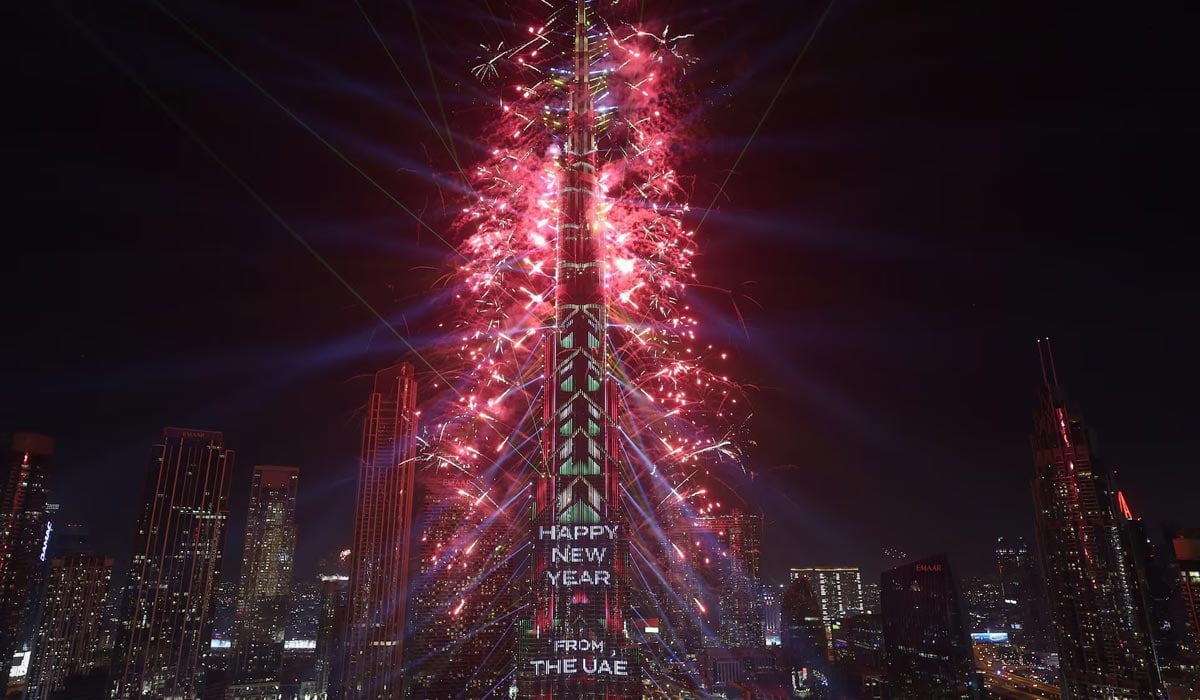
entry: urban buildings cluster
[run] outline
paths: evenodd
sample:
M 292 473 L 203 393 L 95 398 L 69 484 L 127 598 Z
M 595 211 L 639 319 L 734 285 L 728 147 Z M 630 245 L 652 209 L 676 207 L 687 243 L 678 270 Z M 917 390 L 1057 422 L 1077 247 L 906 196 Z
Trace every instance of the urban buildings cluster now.
M 166 428 L 152 452 L 133 535 L 134 547 L 124 583 L 113 590 L 114 559 L 89 550 L 86 528 L 62 520 L 50 499 L 55 443 L 47 436 L 21 432 L 8 436 L 0 530 L 0 650 L 12 658 L 7 691 L 33 698 L 474 698 L 508 696 L 521 645 L 483 609 L 474 621 L 443 613 L 447 605 L 462 607 L 466 586 L 487 585 L 495 576 L 448 578 L 440 567 L 437 531 L 466 516 L 444 495 L 456 485 L 416 475 L 416 381 L 411 365 L 399 364 L 378 373 L 364 413 L 353 540 L 347 549 L 322 563 L 317 581 L 295 581 L 296 499 L 301 473 L 297 467 L 261 465 L 252 468 L 245 537 L 236 585 L 220 583 L 230 558 L 224 547 L 234 455 L 218 431 Z M 883 572 L 876 587 L 854 566 L 796 566 L 785 584 L 771 585 L 761 577 L 762 516 L 737 510 L 718 515 L 679 516 L 670 526 L 679 561 L 665 583 L 675 592 L 641 631 L 652 635 L 673 624 L 686 652 L 674 683 L 630 689 L 629 697 L 824 698 L 1108 698 L 1133 700 L 1196 697 L 1200 675 L 1200 530 L 1173 530 L 1157 541 L 1132 511 L 1094 449 L 1094 437 L 1049 370 L 1039 399 L 1032 436 L 1036 547 L 1019 538 L 997 538 L 991 574 L 959 580 L 945 554 L 912 560 Z M 513 567 L 495 575 L 520 575 Z

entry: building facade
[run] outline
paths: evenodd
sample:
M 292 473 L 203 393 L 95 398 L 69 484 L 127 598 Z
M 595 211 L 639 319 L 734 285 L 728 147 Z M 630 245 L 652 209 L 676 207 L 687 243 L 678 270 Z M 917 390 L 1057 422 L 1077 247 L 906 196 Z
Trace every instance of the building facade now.
M 1186 641 L 1194 653 L 1200 654 L 1200 529 L 1191 529 L 1179 532 L 1172 537 L 1171 542 L 1179 574 L 1178 590 L 1185 625 L 1188 633 Z
M 881 608 L 887 683 L 892 700 L 980 700 L 982 689 L 977 675 L 957 584 L 945 555 L 937 555 L 886 571 L 881 576 Z
M 167 427 L 148 467 L 128 578 L 124 591 L 120 626 L 113 670 L 115 698 L 198 698 L 204 690 L 204 659 L 210 647 L 217 582 L 221 570 L 234 452 L 225 447 L 221 432 Z
M 279 681 L 290 605 L 296 534 L 295 511 L 299 472 L 295 467 L 257 465 L 253 470 L 242 566 L 235 639 L 236 650 L 235 679 L 240 684 Z
M 1065 699 L 1102 697 L 1114 700 L 1163 698 L 1163 686 L 1152 640 L 1145 599 L 1133 557 L 1129 531 L 1120 520 L 1111 473 L 1098 461 L 1091 436 L 1077 408 L 1070 404 L 1054 376 L 1052 361 L 1035 414 L 1032 444 L 1035 468 L 1033 488 L 1037 534 L 1061 668 Z
M 809 580 L 819 601 L 822 615 L 827 631 L 827 637 L 832 640 L 837 622 L 850 615 L 854 615 L 864 611 L 864 600 L 861 573 L 857 567 L 802 567 L 790 569 L 790 580 L 796 580 L 802 578 Z
M 106 604 L 113 566 L 113 559 L 77 551 L 50 562 L 43 613 L 35 641 L 26 698 L 40 700 L 50 698 L 52 693 L 63 690 L 66 679 L 90 674 L 107 662 L 107 650 L 104 645 Z
M 54 446 L 53 438 L 32 433 L 14 433 L 5 448 L 4 478 L 0 504 L 0 667 L 0 678 L 7 682 L 12 657 L 28 641 L 25 637 L 30 603 L 39 584 L 47 536 L 47 496 Z
M 1023 538 L 1009 539 L 999 537 L 996 544 L 995 557 L 1005 622 L 1011 643 L 1036 651 L 1048 650 L 1050 646 L 1045 621 L 1044 588 L 1039 576 L 1035 556 Z
M 828 681 L 829 673 L 828 650 L 830 642 L 827 627 L 824 621 L 820 598 L 814 587 L 814 580 L 803 575 L 792 580 L 783 596 L 781 624 L 781 648 L 791 688 L 798 697 L 811 698 L 828 698 Z
M 401 363 L 377 372 L 364 419 L 351 559 L 345 698 L 386 699 L 403 697 L 403 664 L 409 590 L 408 584 L 415 475 L 416 383 L 412 364 Z

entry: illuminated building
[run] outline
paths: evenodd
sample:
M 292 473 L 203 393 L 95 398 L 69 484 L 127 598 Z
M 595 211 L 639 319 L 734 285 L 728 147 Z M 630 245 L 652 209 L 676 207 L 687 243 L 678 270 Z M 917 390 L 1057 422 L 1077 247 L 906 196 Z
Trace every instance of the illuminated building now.
M 1005 623 L 1011 643 L 1033 650 L 1039 651 L 1048 649 L 1050 645 L 1044 623 L 1044 592 L 1033 555 L 1023 537 L 1012 541 L 1000 536 L 996 542 L 995 556 L 1001 589 L 1002 604 L 1005 612 Z
M 608 310 L 603 272 L 603 233 L 596 226 L 597 171 L 596 122 L 592 90 L 603 82 L 603 72 L 593 76 L 592 20 L 588 1 L 576 0 L 574 10 L 574 43 L 569 77 L 567 121 L 557 230 L 555 312 L 544 399 L 547 424 L 541 432 L 545 473 L 536 480 L 533 543 L 533 616 L 529 637 L 523 640 L 518 669 L 521 696 L 538 699 L 631 697 L 640 694 L 640 661 L 625 639 L 625 617 L 628 605 L 628 523 L 620 509 L 621 485 L 617 429 L 612 418 L 616 403 L 611 391 Z
M 719 645 L 727 648 L 760 646 L 764 644 L 763 615 L 760 587 L 762 516 L 733 509 L 730 514 L 695 518 L 687 529 L 690 541 L 683 546 L 693 548 L 692 569 L 706 572 L 710 588 L 715 598 L 713 625 L 717 631 Z
M 289 608 L 296 537 L 295 510 L 299 471 L 296 467 L 257 465 L 253 470 L 242 565 L 237 619 L 235 677 L 238 684 L 279 681 Z
M 1179 573 L 1179 589 L 1185 623 L 1191 638 L 1193 649 L 1200 649 L 1200 529 L 1181 531 L 1172 538 L 1171 542 Z
M 113 668 L 115 698 L 168 697 L 199 697 L 204 689 L 203 659 L 210 647 L 214 599 L 221 567 L 234 453 L 224 447 L 222 432 L 166 427 L 147 471 L 128 578 L 124 591 L 116 661 Z
M 489 517 L 492 509 L 474 499 L 464 499 L 460 494 L 472 487 L 467 480 L 448 475 L 422 474 L 419 480 L 421 503 L 418 531 L 419 575 L 413 587 L 412 645 L 406 665 L 412 669 L 410 697 L 417 699 L 475 698 L 494 691 L 511 669 L 512 657 L 503 651 L 511 648 L 512 625 L 503 619 L 510 610 L 512 591 L 504 587 L 516 573 L 508 555 L 515 543 L 509 541 L 504 525 Z
M 1159 556 L 1159 552 L 1149 535 L 1145 521 L 1133 514 L 1122 492 L 1117 492 L 1117 503 L 1120 523 L 1128 545 L 1147 617 L 1153 649 L 1161 671 L 1166 671 L 1166 661 L 1176 656 L 1178 633 L 1172 621 L 1172 592 L 1168 573 L 1164 568 L 1168 563 Z
M 856 688 L 867 697 L 879 697 L 868 691 L 878 690 L 882 686 L 884 674 L 883 632 L 881 615 L 874 613 L 863 613 L 845 618 L 840 622 L 833 644 L 837 663 L 847 688 Z
M 345 698 L 402 698 L 403 666 L 415 467 L 416 383 L 412 364 L 401 363 L 376 373 L 364 420 L 351 560 Z
M 85 553 L 71 553 L 50 563 L 44 610 L 35 642 L 27 698 L 47 699 L 53 691 L 61 690 L 67 677 L 88 675 L 105 662 L 104 633 L 104 612 L 113 565 L 112 559 Z
M 839 620 L 848 615 L 860 613 L 864 611 L 863 589 L 860 570 L 856 567 L 809 567 L 805 568 L 791 568 L 790 579 L 808 578 L 819 601 L 823 620 L 826 626 L 828 638 L 832 640 L 835 626 Z
M 9 661 L 27 640 L 25 636 L 27 612 L 38 584 L 47 538 L 47 490 L 54 449 L 53 438 L 32 433 L 15 433 L 6 447 L 2 501 L 0 505 L 0 657 L 4 681 L 8 681 Z
M 340 700 L 344 693 L 346 637 L 346 618 L 348 606 L 349 578 L 346 573 L 350 551 L 346 550 L 332 565 L 328 560 L 322 560 L 320 569 L 321 599 L 320 616 L 317 629 L 313 681 L 314 695 L 323 696 L 331 700 Z
M 863 611 L 878 614 L 880 611 L 880 591 L 879 582 L 871 581 L 863 584 L 862 588 L 863 594 Z
M 1118 700 L 1162 697 L 1162 682 L 1152 643 L 1144 596 L 1131 551 L 1128 530 L 1119 519 L 1117 496 L 1110 473 L 1099 462 L 1093 446 L 1093 440 L 1077 409 L 1069 402 L 1057 379 L 1050 354 L 1048 373 L 1043 359 L 1043 388 L 1034 417 L 1034 430 L 1031 438 L 1035 468 L 1033 486 L 1037 535 L 1056 639 L 1065 698 L 1103 697 Z
M 976 676 L 971 644 L 964 618 L 957 586 L 945 556 L 937 555 L 885 571 L 881 577 L 882 622 L 888 686 L 892 700 L 979 700 L 981 693 L 980 681 Z
M 819 597 L 814 589 L 815 580 L 803 574 L 792 579 L 784 595 L 782 603 L 781 642 L 783 656 L 793 691 L 800 697 L 811 698 L 826 697 L 828 673 L 828 650 L 830 642 Z
M 781 645 L 782 606 L 782 597 L 787 588 L 782 586 L 763 586 L 761 595 L 763 611 L 764 642 L 769 646 Z
M 206 670 L 222 677 L 232 671 L 236 657 L 233 641 L 236 634 L 237 615 L 240 580 L 223 581 L 218 584 L 213 604 L 213 621 L 210 648 L 203 660 Z

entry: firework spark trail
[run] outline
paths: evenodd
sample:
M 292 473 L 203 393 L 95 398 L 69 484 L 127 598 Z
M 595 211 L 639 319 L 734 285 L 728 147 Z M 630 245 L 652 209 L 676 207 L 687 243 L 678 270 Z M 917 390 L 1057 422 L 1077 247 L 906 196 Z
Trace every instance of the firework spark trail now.
M 712 368 L 727 356 L 701 341 L 699 320 L 686 301 L 686 288 L 696 281 L 694 232 L 684 222 L 690 214 L 673 149 L 676 129 L 688 104 L 676 86 L 690 59 L 680 45 L 689 36 L 622 19 L 616 3 L 589 30 L 589 40 L 600 48 L 589 65 L 588 82 L 599 134 L 593 229 L 602 240 L 602 282 L 607 296 L 609 380 L 616 416 L 614 424 L 622 481 L 636 487 L 619 492 L 634 533 L 635 572 L 647 596 L 675 598 L 645 602 L 652 611 L 673 603 L 696 621 L 692 605 L 670 588 L 680 579 L 663 568 L 673 522 L 719 508 L 708 487 L 681 487 L 726 463 L 741 467 L 736 435 L 743 424 L 742 388 Z M 523 489 L 539 474 L 546 428 L 538 410 L 546 399 L 546 341 L 555 312 L 555 258 L 565 160 L 566 86 L 572 72 L 563 68 L 574 32 L 571 2 L 550 3 L 550 16 L 529 25 L 527 37 L 501 48 L 474 69 L 477 78 L 499 84 L 498 119 L 484 140 L 494 144 L 485 160 L 470 168 L 475 195 L 464 206 L 456 226 L 461 257 L 449 280 L 459 291 L 459 306 L 449 312 L 440 356 L 456 384 L 456 396 L 435 398 L 424 464 L 426 473 L 477 483 L 464 494 Z M 469 560 L 466 543 L 478 542 L 488 528 L 501 541 L 528 543 L 527 513 L 516 508 L 498 512 L 498 519 L 472 515 L 443 530 L 441 548 Z M 513 590 L 522 578 L 509 576 L 496 593 L 513 601 L 507 609 L 522 608 L 530 591 Z M 486 429 L 496 420 L 518 427 L 511 440 Z M 482 576 L 451 589 L 490 590 Z M 462 611 L 489 626 L 479 607 Z M 663 659 L 678 658 L 680 649 L 663 648 Z M 463 502 L 464 513 L 476 504 Z
M 403 334 L 317 251 L 306 239 L 181 117 L 168 105 L 122 60 L 108 49 L 99 38 L 75 16 L 60 8 L 61 12 L 80 29 L 95 47 L 212 160 L 286 231 L 292 239 L 302 247 L 328 272 L 375 318 L 421 362 L 429 372 L 461 400 L 467 399 L 442 370 L 440 363 L 435 364 Z M 180 25 L 190 35 L 225 63 L 313 136 L 419 223 L 449 245 L 445 239 L 335 147 L 247 74 L 234 64 L 188 25 L 156 2 L 157 7 Z M 487 425 L 489 430 L 502 437 L 513 434 L 516 428 L 495 419 Z M 537 466 L 523 453 L 519 453 L 531 469 Z

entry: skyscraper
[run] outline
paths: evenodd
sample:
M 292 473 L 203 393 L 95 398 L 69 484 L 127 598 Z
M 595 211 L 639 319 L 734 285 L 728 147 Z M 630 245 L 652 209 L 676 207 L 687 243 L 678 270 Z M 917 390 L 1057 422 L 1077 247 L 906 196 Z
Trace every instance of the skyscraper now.
M 860 570 L 856 567 L 810 567 L 806 568 L 791 568 L 790 579 L 808 578 L 821 607 L 822 617 L 826 626 L 827 637 L 832 641 L 834 628 L 838 621 L 847 616 L 864 612 L 863 589 Z
M 612 389 L 608 304 L 604 280 L 604 241 L 595 217 L 598 167 L 593 90 L 605 76 L 591 72 L 595 48 L 591 43 L 592 21 L 588 2 L 577 0 L 571 10 L 574 17 L 572 63 L 561 80 L 568 93 L 567 133 L 563 151 L 557 227 L 555 309 L 544 396 L 545 426 L 541 433 L 545 471 L 536 480 L 533 543 L 533 620 L 517 667 L 522 696 L 532 698 L 594 698 L 631 697 L 640 690 L 640 664 L 625 637 L 625 616 L 631 602 L 628 593 L 628 523 L 621 510 L 621 467 L 614 413 L 617 401 Z
M 43 613 L 35 642 L 27 698 L 45 699 L 62 687 L 66 678 L 90 674 L 103 663 L 106 650 L 103 645 L 105 633 L 104 611 L 113 565 L 113 559 L 81 552 L 74 552 L 51 562 Z
M 880 584 L 887 681 L 892 700 L 979 700 L 981 692 L 980 682 L 976 675 L 971 645 L 966 626 L 957 585 L 945 556 L 937 555 L 883 572 Z
M 4 466 L 6 470 L 0 507 L 0 667 L 0 681 L 7 682 L 12 657 L 26 640 L 24 636 L 26 611 L 38 580 L 46 537 L 48 480 L 54 451 L 53 438 L 32 433 L 15 433 L 6 447 Z
M 996 542 L 995 556 L 1001 591 L 1001 596 L 1010 642 L 1032 650 L 1044 650 L 1048 645 L 1044 623 L 1044 610 L 1042 605 L 1043 591 L 1033 555 L 1023 537 L 1012 540 L 1001 537 Z
M 1044 384 L 1034 416 L 1034 430 L 1031 438 L 1035 468 L 1033 482 L 1036 528 L 1059 655 L 1065 697 L 1071 699 L 1101 697 L 1121 700 L 1163 697 L 1163 686 L 1152 643 L 1144 597 L 1133 560 L 1128 531 L 1118 519 L 1117 493 L 1112 484 L 1112 475 L 1101 465 L 1094 450 L 1093 439 L 1076 407 L 1069 402 L 1057 378 L 1047 344 L 1048 373 L 1043 359 Z
M 147 470 L 140 513 L 135 534 L 132 560 L 123 598 L 121 621 L 113 673 L 115 698 L 191 698 L 200 696 L 204 686 L 203 658 L 209 647 L 217 583 L 221 568 L 234 452 L 224 447 L 222 432 L 166 427 Z
M 279 680 L 290 600 L 296 534 L 295 509 L 299 471 L 296 467 L 258 465 L 253 470 L 242 565 L 236 636 L 236 683 L 243 684 Z
M 716 627 L 720 644 L 726 648 L 760 646 L 764 644 L 762 599 L 759 592 L 761 559 L 762 516 L 734 509 L 728 514 L 694 518 L 691 523 L 690 534 L 693 543 L 699 541 L 699 547 L 691 563 L 694 569 L 708 569 L 713 592 L 716 598 Z
M 348 604 L 349 577 L 339 571 L 323 571 L 320 575 L 322 599 L 321 612 L 316 639 L 314 685 L 317 693 L 324 693 L 328 700 L 340 700 L 344 694 L 344 682 L 346 639 L 346 616 Z
M 406 628 L 413 499 L 415 476 L 416 383 L 412 364 L 400 363 L 378 372 L 368 401 L 363 427 L 351 564 L 348 619 L 346 685 L 345 698 L 385 699 L 403 697 L 403 665 Z
M 411 643 L 405 666 L 412 670 L 410 689 L 413 700 L 448 698 L 477 698 L 494 691 L 511 670 L 512 625 L 504 621 L 512 609 L 513 591 L 505 586 L 515 574 L 515 564 L 508 554 L 524 544 L 525 528 L 508 528 L 486 499 L 465 498 L 461 495 L 475 489 L 471 481 L 453 473 L 421 473 L 417 479 L 421 505 L 415 547 L 418 554 L 410 614 Z
M 1179 589 L 1185 623 L 1190 637 L 1189 641 L 1194 651 L 1200 651 L 1200 529 L 1179 531 L 1172 539 L 1172 545 L 1179 572 Z
M 763 611 L 764 641 L 769 646 L 781 644 L 782 617 L 782 598 L 787 588 L 783 586 L 763 585 L 761 596 Z
M 827 627 L 824 621 L 820 599 L 813 587 L 814 579 L 803 575 L 792 579 L 783 597 L 781 623 L 781 645 L 792 689 L 802 697 L 824 697 L 827 689 L 829 640 Z

